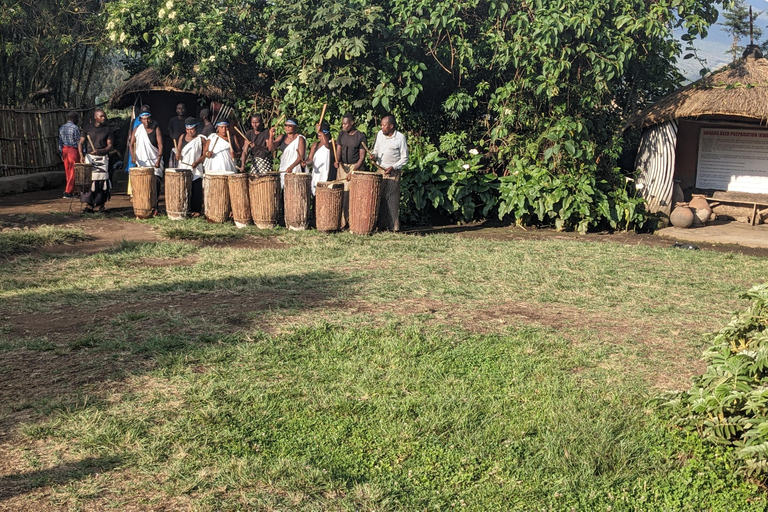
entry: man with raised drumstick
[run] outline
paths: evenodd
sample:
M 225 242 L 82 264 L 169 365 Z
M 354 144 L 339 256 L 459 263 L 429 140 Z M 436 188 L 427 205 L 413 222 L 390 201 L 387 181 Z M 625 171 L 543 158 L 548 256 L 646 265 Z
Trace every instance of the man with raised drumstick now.
M 380 230 L 386 230 L 399 231 L 400 172 L 402 168 L 408 163 L 408 149 L 406 140 L 404 135 L 396 129 L 394 116 L 388 115 L 381 120 L 380 130 L 377 134 L 374 147 L 370 157 L 383 175 L 381 200 L 378 218 L 378 225 Z
M 235 164 L 235 155 L 234 148 L 230 141 L 228 120 L 224 119 L 216 122 L 216 132 L 210 135 L 205 144 L 204 153 L 207 159 L 204 165 L 206 174 L 233 174 L 237 173 L 237 168 Z
M 111 184 L 108 171 L 109 163 L 108 153 L 113 149 L 113 137 L 111 129 L 105 124 L 106 118 L 104 110 L 96 109 L 93 116 L 93 122 L 87 126 L 81 135 L 78 147 L 80 152 L 81 161 L 93 165 L 91 189 L 83 195 L 83 201 L 88 205 L 84 211 L 91 213 L 97 208 L 100 213 L 105 210 L 104 204 L 111 198 Z M 87 153 L 83 155 L 83 147 L 87 148 Z
M 186 107 L 184 103 L 179 103 L 176 107 L 176 114 L 178 115 L 170 120 L 168 126 L 168 132 L 170 139 L 172 142 L 172 148 L 169 161 L 169 167 L 177 167 L 178 161 L 180 160 L 176 154 L 177 146 L 176 142 L 181 135 L 185 134 L 185 123 Z

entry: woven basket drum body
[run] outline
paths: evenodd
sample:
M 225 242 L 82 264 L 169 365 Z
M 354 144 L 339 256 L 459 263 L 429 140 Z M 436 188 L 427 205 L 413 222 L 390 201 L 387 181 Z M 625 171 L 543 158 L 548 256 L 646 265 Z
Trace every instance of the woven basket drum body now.
M 340 182 L 321 182 L 317 184 L 315 206 L 316 227 L 320 231 L 326 232 L 339 231 L 341 227 L 343 204 L 343 200 L 344 184 Z
M 280 184 L 279 173 L 268 173 L 264 174 L 251 174 L 249 177 L 249 195 L 252 218 L 255 225 L 261 229 L 270 229 L 275 227 L 279 224 L 281 200 L 280 193 Z
M 170 168 L 165 170 L 165 196 L 166 212 L 169 219 L 174 220 L 183 220 L 188 218 L 189 214 L 192 185 L 192 171 L 188 169 Z
M 206 219 L 211 223 L 224 223 L 228 221 L 230 217 L 230 202 L 228 186 L 228 175 L 206 175 L 204 177 L 204 207 Z
M 228 176 L 228 186 L 233 220 L 239 229 L 251 224 L 251 208 L 249 198 L 248 182 L 249 174 L 234 174 Z
M 75 181 L 75 193 L 81 194 L 89 192 L 91 188 L 92 180 L 93 164 L 83 163 L 77 163 L 74 165 Z
M 377 224 L 378 212 L 381 193 L 381 189 L 382 175 L 377 173 L 355 171 L 352 176 L 350 186 L 349 215 L 349 226 L 350 232 L 361 235 L 369 235 L 373 233 Z
M 155 172 L 154 168 L 148 167 L 138 167 L 130 169 L 130 179 L 132 191 L 132 200 L 135 217 L 139 219 L 146 219 L 152 216 L 157 204 L 157 192 Z
M 285 175 L 284 206 L 285 221 L 286 227 L 290 230 L 305 230 L 309 228 L 310 212 L 311 184 L 311 174 L 307 173 L 289 173 Z

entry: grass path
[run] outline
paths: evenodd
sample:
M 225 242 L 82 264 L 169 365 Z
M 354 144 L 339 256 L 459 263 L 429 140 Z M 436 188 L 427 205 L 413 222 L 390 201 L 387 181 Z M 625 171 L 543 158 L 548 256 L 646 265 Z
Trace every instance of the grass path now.
M 723 453 L 661 425 L 645 402 L 661 390 L 680 388 L 699 370 L 703 334 L 719 327 L 740 304 L 738 295 L 768 275 L 768 260 L 731 254 L 561 240 L 501 242 L 438 236 L 377 235 L 373 237 L 272 232 L 279 244 L 264 250 L 206 247 L 187 242 L 125 243 L 110 251 L 92 255 L 21 255 L 0 267 L 0 457 L 9 462 L 0 472 L 0 508 L 141 509 L 190 507 L 197 509 L 441 509 L 464 506 L 478 510 L 522 508 L 702 509 L 765 508 L 763 493 L 732 475 Z M 226 231 L 193 223 L 183 238 L 227 237 Z

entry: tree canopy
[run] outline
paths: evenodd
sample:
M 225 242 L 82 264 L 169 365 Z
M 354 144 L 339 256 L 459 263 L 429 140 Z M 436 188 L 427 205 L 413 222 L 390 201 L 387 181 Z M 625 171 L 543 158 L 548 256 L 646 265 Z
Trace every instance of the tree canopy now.
M 612 175 L 621 144 L 618 128 L 626 117 L 677 86 L 682 78 L 674 65 L 681 48 L 672 31 L 681 28 L 687 40 L 702 36 L 717 18 L 716 1 L 706 0 L 427 0 L 369 0 L 269 2 L 258 0 L 202 0 L 195 2 L 168 0 L 115 0 L 107 4 L 109 39 L 129 51 L 136 61 L 196 82 L 214 81 L 228 89 L 245 107 L 262 110 L 273 108 L 294 113 L 305 127 L 315 124 L 320 105 L 328 101 L 331 113 L 355 112 L 366 124 L 391 111 L 404 129 L 448 154 L 476 146 L 487 156 L 487 166 L 502 175 L 522 161 L 524 168 L 535 167 L 554 174 Z

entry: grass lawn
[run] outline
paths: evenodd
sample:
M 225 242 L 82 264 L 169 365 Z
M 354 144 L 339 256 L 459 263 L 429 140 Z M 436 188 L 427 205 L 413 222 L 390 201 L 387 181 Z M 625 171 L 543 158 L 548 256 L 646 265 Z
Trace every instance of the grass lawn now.
M 345 509 L 395 510 L 432 509 L 725 510 L 766 509 L 765 492 L 735 475 L 725 452 L 663 425 L 646 402 L 663 390 L 686 388 L 691 377 L 703 370 L 699 356 L 706 343 L 702 336 L 727 322 L 731 312 L 744 306 L 737 296 L 768 276 L 768 260 L 732 254 L 565 240 L 499 242 L 442 235 L 424 236 L 382 234 L 371 237 L 216 227 L 192 221 L 179 226 L 157 219 L 146 223 L 168 238 L 160 242 L 128 242 L 99 254 L 22 254 L 0 264 L 0 462 L 0 509 L 160 510 Z M 206 245 L 237 238 L 232 248 Z

